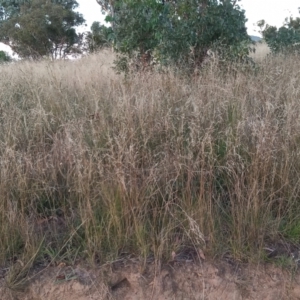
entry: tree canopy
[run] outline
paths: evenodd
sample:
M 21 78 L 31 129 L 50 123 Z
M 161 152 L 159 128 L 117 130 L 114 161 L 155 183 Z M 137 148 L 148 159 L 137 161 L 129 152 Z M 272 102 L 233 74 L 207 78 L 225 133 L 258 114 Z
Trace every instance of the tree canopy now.
M 87 42 L 87 50 L 90 52 L 94 52 L 106 47 L 111 47 L 113 42 L 114 36 L 112 28 L 102 25 L 98 22 L 94 22 L 91 27 L 91 31 L 87 33 L 87 38 L 86 36 Z
M 286 53 L 295 52 L 300 53 L 300 17 L 292 18 L 294 17 L 290 17 L 285 19 L 284 25 L 279 28 L 275 26 L 268 25 L 263 19 L 256 24 L 261 28 L 261 32 L 266 42 L 273 53 Z
M 237 4 L 237 1 L 227 0 L 178 0 L 174 1 L 144 0 L 95 0 L 108 15 L 107 19 L 112 25 L 115 40 L 114 44 L 117 51 L 130 58 L 137 53 L 142 65 L 149 62 L 155 55 L 161 63 L 172 64 L 184 64 L 193 67 L 201 65 L 207 54 L 207 49 L 214 49 L 224 56 L 230 55 L 236 57 L 247 54 L 250 39 L 245 26 L 246 19 L 244 13 Z
M 74 27 L 83 24 L 85 21 L 81 14 L 73 10 L 78 6 L 77 0 L 47 1 L 49 0 L 9 1 L 2 0 L 0 3 L 0 41 L 7 44 L 21 57 L 39 58 L 45 56 L 51 56 L 52 58 L 63 57 L 74 50 L 74 45 L 80 40 Z

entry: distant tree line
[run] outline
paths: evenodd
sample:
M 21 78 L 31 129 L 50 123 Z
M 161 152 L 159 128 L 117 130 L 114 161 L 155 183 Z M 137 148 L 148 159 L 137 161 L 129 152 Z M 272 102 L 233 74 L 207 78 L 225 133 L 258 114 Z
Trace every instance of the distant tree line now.
M 138 70 L 155 63 L 166 65 L 185 66 L 190 69 L 200 67 L 207 57 L 208 50 L 212 51 L 223 61 L 247 61 L 251 42 L 247 33 L 245 13 L 238 4 L 239 0 L 96 0 L 106 17 L 106 25 L 94 22 L 89 32 L 78 34 L 75 28 L 85 23 L 83 16 L 74 10 L 78 7 L 78 2 L 74 0 L 0 0 L 0 41 L 8 45 L 22 58 L 37 59 L 47 57 L 54 59 L 67 57 L 68 55 L 83 52 L 95 52 L 106 47 L 114 48 L 118 55 L 117 65 L 120 70 L 127 71 L 132 61 Z M 263 37 L 273 53 L 300 52 L 300 18 L 286 18 L 284 25 L 279 28 L 266 24 L 264 20 L 258 22 Z M 0 62 L 6 62 L 10 59 L 7 53 L 0 51 Z
M 98 22 L 94 22 L 89 32 L 80 34 L 76 33 L 76 27 L 85 23 L 83 16 L 74 10 L 78 7 L 78 2 L 74 0 L 0 0 L 0 41 L 8 45 L 22 58 L 38 59 L 43 57 L 64 58 L 71 54 L 83 52 L 95 52 L 106 47 L 112 47 L 118 54 L 117 67 L 126 72 L 133 61 L 138 70 L 155 63 L 166 65 L 185 66 L 190 69 L 200 67 L 207 57 L 208 50 L 213 52 L 223 61 L 247 61 L 250 48 L 250 38 L 247 33 L 245 13 L 238 4 L 239 0 L 96 0 L 106 17 L 106 26 Z M 279 28 L 266 24 L 263 20 L 257 23 L 264 38 L 273 53 L 300 51 L 300 18 L 289 18 L 285 19 L 285 24 Z M 0 51 L 0 62 L 6 62 L 10 59 L 7 53 Z
M 0 0 L 0 41 L 6 43 L 22 58 L 38 59 L 42 57 L 63 58 L 70 54 L 81 51 L 94 52 L 104 47 L 112 47 L 119 54 L 118 65 L 120 69 L 127 70 L 130 61 L 135 60 L 137 68 L 142 68 L 155 61 L 163 65 L 187 65 L 190 69 L 201 65 L 207 55 L 207 51 L 211 49 L 221 57 L 228 59 L 243 59 L 248 55 L 250 39 L 245 26 L 246 19 L 236 0 L 122 0 L 96 0 L 105 14 L 109 27 L 97 22 L 93 24 L 90 32 L 83 34 L 76 33 L 75 27 L 84 24 L 85 21 L 81 14 L 74 11 L 78 6 L 77 0 L 28 0 L 24 1 L 14 0 Z

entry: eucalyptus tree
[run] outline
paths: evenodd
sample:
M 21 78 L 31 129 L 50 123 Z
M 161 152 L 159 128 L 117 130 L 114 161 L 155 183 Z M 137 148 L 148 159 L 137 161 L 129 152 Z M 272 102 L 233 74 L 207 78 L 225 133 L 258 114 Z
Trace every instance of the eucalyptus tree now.
M 126 58 L 130 58 L 137 52 L 142 66 L 154 57 L 162 64 L 186 65 L 192 68 L 201 65 L 207 54 L 207 49 L 212 49 L 225 57 L 235 58 L 248 55 L 248 48 L 250 40 L 245 27 L 246 20 L 244 12 L 235 1 L 229 0 L 172 0 L 168 1 L 158 0 L 96 0 L 107 15 L 106 20 L 113 24 L 114 40 L 115 49 Z
M 20 57 L 28 57 L 36 59 L 45 56 L 51 56 L 52 58 L 63 57 L 75 50 L 75 45 L 79 42 L 80 36 L 77 35 L 75 27 L 84 23 L 85 21 L 81 14 L 73 10 L 78 6 L 77 0 L 62 0 L 58 1 L 40 0 L 30 0 L 26 1 L 12 0 L 8 1 L 0 0 L 0 41 L 10 45 L 13 51 L 17 53 Z

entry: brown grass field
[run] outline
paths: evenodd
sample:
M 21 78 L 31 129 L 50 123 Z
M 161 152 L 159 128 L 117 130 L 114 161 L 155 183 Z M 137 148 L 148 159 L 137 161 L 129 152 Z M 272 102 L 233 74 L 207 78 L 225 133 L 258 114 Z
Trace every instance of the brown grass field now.
M 171 72 L 138 74 L 125 79 L 110 68 L 114 57 L 107 51 L 75 61 L 69 62 L 21 62 L 0 67 L 0 265 L 8 269 L 7 282 L 13 286 L 24 278 L 34 265 L 61 263 L 74 264 L 79 260 L 101 264 L 129 254 L 140 258 L 145 265 L 150 257 L 157 263 L 171 260 L 176 255 L 183 255 L 188 250 L 196 255 L 219 258 L 225 256 L 238 261 L 252 262 L 269 260 L 270 248 L 299 245 L 300 225 L 300 92 L 300 57 L 270 57 L 261 60 L 256 69 L 225 72 L 213 66 L 192 80 L 175 75 Z

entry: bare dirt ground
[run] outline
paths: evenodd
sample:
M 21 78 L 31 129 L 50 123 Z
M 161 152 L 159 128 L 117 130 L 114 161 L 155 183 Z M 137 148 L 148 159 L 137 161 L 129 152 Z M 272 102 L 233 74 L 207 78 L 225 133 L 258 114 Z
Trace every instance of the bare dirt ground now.
M 205 261 L 200 263 L 190 262 L 173 262 L 160 267 L 161 272 L 157 273 L 154 264 L 148 263 L 146 267 L 142 269 L 132 260 L 124 260 L 107 266 L 91 269 L 80 266 L 73 267 L 62 265 L 54 267 L 50 267 L 40 271 L 36 270 L 32 277 L 21 290 L 14 291 L 7 287 L 7 281 L 3 277 L 0 290 L 0 299 L 41 300 L 69 300 L 120 299 L 124 300 L 153 299 L 161 300 L 166 299 L 220 299 L 224 300 L 243 299 L 262 299 L 267 300 L 278 299 L 300 299 L 300 274 L 269 265 L 246 265 L 225 261 L 216 263 Z

